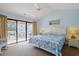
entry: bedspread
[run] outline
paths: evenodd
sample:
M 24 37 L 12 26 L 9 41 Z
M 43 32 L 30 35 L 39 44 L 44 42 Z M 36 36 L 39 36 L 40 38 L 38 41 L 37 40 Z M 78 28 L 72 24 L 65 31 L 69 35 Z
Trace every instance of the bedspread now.
M 29 41 L 29 43 L 36 45 L 40 48 L 41 48 L 54 54 L 58 56 L 61 55 L 61 51 L 63 47 L 65 40 L 65 36 L 63 35 L 35 35 L 34 37 L 33 35 Z

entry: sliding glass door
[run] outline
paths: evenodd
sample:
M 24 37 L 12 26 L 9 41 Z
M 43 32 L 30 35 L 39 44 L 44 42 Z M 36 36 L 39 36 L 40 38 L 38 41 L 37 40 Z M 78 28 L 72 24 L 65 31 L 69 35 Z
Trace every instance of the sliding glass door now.
M 18 43 L 18 42 L 27 40 L 28 41 L 29 40 L 31 35 L 32 35 L 32 23 L 28 22 L 21 21 L 17 20 L 8 20 L 8 35 L 7 40 L 8 44 L 14 43 Z
M 8 31 L 7 40 L 8 44 L 15 43 L 16 41 L 16 21 L 14 21 L 8 20 Z
M 27 23 L 27 42 L 29 40 L 31 35 L 32 35 L 32 23 Z
M 17 21 L 19 22 L 17 22 L 18 28 L 17 26 L 18 38 L 18 42 L 26 40 L 26 22 Z

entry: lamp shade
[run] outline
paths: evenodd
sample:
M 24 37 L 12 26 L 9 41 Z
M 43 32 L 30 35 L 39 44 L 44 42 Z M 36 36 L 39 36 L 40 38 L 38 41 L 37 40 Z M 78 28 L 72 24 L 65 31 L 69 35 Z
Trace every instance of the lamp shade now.
M 73 27 L 70 27 L 68 30 L 68 38 L 71 39 L 76 39 L 77 35 L 77 28 Z

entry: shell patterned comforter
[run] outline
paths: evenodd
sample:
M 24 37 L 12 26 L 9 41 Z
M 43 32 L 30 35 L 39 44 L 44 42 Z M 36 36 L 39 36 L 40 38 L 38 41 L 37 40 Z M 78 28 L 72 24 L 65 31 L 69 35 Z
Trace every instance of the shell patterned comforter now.
M 56 55 L 57 56 L 58 56 L 62 55 L 61 51 L 63 47 L 65 40 L 65 36 L 63 35 L 35 35 L 34 37 L 33 35 L 29 41 L 29 43 L 33 44 L 39 47 L 40 48 L 45 50 Z

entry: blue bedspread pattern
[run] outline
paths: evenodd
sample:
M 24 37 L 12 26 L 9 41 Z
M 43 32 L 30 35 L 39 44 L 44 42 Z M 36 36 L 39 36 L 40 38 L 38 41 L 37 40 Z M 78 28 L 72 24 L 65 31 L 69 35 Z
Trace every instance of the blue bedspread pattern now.
M 61 54 L 61 50 L 64 44 L 65 39 L 64 35 L 35 35 L 37 36 L 32 36 L 30 40 L 29 39 L 29 43 L 31 43 L 37 45 L 39 46 L 37 47 L 43 48 L 49 51 L 51 51 L 51 53 L 53 53 L 58 56 L 59 55 Z

